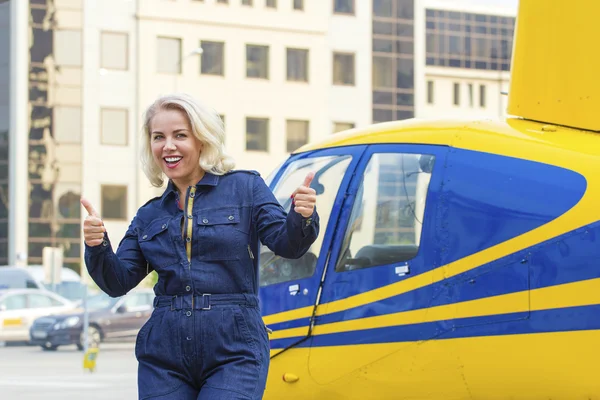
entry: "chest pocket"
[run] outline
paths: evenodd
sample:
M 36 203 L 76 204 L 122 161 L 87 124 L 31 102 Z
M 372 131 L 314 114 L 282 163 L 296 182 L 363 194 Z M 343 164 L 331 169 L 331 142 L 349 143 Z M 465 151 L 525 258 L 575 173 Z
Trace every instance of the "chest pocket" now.
M 248 233 L 246 232 L 245 225 L 241 219 L 240 208 L 222 208 L 224 209 L 200 210 L 197 215 L 196 220 L 198 229 L 196 230 L 198 236 L 197 241 L 198 255 L 200 259 L 213 260 L 217 260 L 240 259 L 243 254 L 242 251 L 247 251 Z
M 177 263 L 178 259 L 174 244 L 169 233 L 168 228 L 170 217 L 156 219 L 151 222 L 145 227 L 140 229 L 138 235 L 138 242 L 143 254 L 146 259 L 154 269 L 159 269 Z

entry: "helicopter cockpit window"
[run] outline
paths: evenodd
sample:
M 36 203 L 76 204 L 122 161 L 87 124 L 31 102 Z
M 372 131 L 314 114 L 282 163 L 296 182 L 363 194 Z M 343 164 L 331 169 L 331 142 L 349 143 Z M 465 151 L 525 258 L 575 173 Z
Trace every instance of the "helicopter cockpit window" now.
M 313 276 L 324 235 L 338 190 L 347 169 L 351 161 L 351 156 L 328 156 L 302 159 L 291 163 L 286 169 L 274 190 L 275 196 L 286 211 L 289 212 L 291 205 L 290 195 L 304 180 L 307 174 L 311 171 L 315 172 L 315 176 L 310 186 L 317 192 L 317 205 L 320 218 L 320 235 L 306 253 L 300 259 L 287 259 L 277 256 L 264 245 L 260 247 L 260 286 L 264 286 Z
M 341 272 L 407 261 L 415 257 L 419 248 L 425 207 L 430 179 L 435 159 L 434 155 L 381 153 L 374 154 L 368 164 L 358 190 L 335 271 Z

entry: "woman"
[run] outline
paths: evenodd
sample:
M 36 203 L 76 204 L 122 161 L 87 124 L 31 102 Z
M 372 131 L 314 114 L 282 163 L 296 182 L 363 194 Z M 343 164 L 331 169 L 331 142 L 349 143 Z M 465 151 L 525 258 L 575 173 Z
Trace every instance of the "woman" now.
M 139 399 L 219 399 L 262 399 L 269 363 L 269 340 L 258 306 L 258 265 L 256 257 L 260 241 L 281 257 L 300 258 L 319 235 L 319 219 L 315 209 L 316 193 L 310 186 L 313 174 L 309 174 L 293 195 L 293 208 L 287 215 L 257 172 L 232 170 L 234 163 L 224 150 L 224 129 L 219 115 L 184 95 L 173 95 L 160 98 L 148 108 L 145 119 L 142 158 L 144 172 L 155 187 L 163 186 L 163 173 L 170 180 L 163 195 L 149 201 L 138 210 L 116 252 L 112 251 L 109 239 L 99 215 L 85 198 L 81 202 L 89 214 L 84 223 L 85 261 L 90 275 L 102 290 L 113 297 L 122 296 L 133 288 L 152 270 L 157 270 L 155 310 L 138 334 L 135 351 L 138 362 Z

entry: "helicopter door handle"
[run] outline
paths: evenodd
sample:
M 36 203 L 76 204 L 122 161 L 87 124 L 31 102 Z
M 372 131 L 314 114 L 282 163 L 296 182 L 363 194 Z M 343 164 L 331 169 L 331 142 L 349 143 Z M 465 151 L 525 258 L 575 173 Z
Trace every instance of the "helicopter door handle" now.
M 290 294 L 290 295 L 295 296 L 300 293 L 300 288 L 299 284 L 293 284 L 295 285 L 290 285 L 288 289 Z M 305 288 L 302 291 L 303 296 L 308 294 L 308 290 L 309 289 Z
M 409 273 L 409 268 L 408 264 L 406 264 L 404 265 L 396 266 L 395 269 L 395 274 L 399 276 L 403 276 Z
M 289 293 L 290 295 L 294 296 L 298 294 L 300 289 L 299 285 L 297 284 L 293 284 L 295 285 L 291 285 L 288 287 Z

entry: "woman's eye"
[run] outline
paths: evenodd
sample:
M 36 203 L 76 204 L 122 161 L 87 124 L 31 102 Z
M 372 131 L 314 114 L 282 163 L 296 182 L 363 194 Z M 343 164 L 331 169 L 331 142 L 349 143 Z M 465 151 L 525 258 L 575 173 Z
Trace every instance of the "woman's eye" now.
M 155 141 L 162 139 L 164 137 L 161 135 L 155 135 L 153 138 L 154 142 Z
M 180 133 L 178 135 L 177 133 L 177 138 L 186 138 L 187 136 L 186 134 Z

